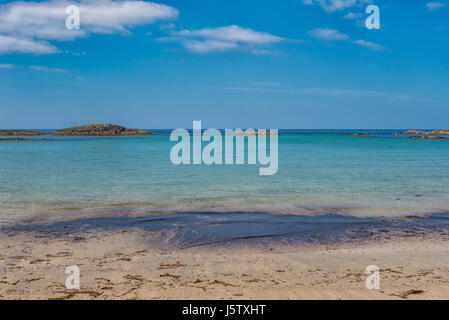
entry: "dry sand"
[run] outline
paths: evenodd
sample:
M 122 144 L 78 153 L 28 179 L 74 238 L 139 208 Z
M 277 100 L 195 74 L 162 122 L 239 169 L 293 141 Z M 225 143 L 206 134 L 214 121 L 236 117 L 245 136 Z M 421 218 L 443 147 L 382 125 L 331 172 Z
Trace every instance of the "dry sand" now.
M 235 247 L 210 246 L 186 249 L 152 249 L 140 240 L 139 230 L 56 237 L 40 232 L 0 232 L 0 299 L 7 299 L 449 299 L 449 249 L 447 236 L 399 238 L 368 242 L 312 245 L 279 245 L 268 248 L 243 246 Z M 64 285 L 66 279 L 65 268 L 76 264 L 81 270 L 81 290 L 67 290 Z M 381 269 L 380 290 L 368 290 L 365 286 L 365 267 L 375 264 Z

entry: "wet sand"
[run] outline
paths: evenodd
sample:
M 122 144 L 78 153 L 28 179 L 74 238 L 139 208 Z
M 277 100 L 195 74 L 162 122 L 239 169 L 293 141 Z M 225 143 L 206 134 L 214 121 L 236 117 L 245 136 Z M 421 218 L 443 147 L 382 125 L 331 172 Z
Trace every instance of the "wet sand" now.
M 387 219 L 364 219 L 334 215 L 311 216 L 272 216 L 264 214 L 182 214 L 99 217 L 59 217 L 55 219 L 37 219 L 25 221 L 1 221 L 0 226 L 0 299 L 449 299 L 449 239 L 448 216 L 443 214 L 417 218 Z M 81 290 L 65 289 L 66 266 L 78 265 L 81 272 Z M 365 268 L 373 264 L 380 268 L 380 290 L 367 290 Z

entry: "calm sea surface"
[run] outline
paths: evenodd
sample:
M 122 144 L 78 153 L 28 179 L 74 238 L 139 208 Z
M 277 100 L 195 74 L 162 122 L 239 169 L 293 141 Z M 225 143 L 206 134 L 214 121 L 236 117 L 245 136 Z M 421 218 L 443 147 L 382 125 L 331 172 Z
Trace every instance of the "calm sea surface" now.
M 279 170 L 275 176 L 259 176 L 259 165 L 173 165 L 170 161 L 170 149 L 176 143 L 169 140 L 170 130 L 151 130 L 153 136 L 105 137 L 61 137 L 43 136 L 36 138 L 49 140 L 0 142 L 0 218 L 7 219 L 36 215 L 108 212 L 144 213 L 149 212 L 244 212 L 296 214 L 300 215 L 333 213 L 364 217 L 412 215 L 449 211 L 449 140 L 418 140 L 392 136 L 393 131 L 370 131 L 372 136 L 348 136 L 342 134 L 352 131 L 320 130 L 280 130 L 279 143 Z

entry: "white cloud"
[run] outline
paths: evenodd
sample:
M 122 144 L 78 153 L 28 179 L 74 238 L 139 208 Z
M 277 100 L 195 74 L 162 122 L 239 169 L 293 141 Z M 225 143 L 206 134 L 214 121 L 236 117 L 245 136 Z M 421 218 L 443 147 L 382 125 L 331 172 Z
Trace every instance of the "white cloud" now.
M 431 11 L 438 9 L 447 5 L 446 3 L 438 2 L 430 2 L 426 4 L 426 7 Z
M 253 86 L 270 87 L 276 87 L 280 86 L 280 83 L 278 82 L 267 82 L 255 81 L 255 82 L 248 83 Z
M 245 28 L 235 25 L 213 28 L 205 28 L 197 30 L 182 30 L 172 32 L 172 37 L 162 38 L 159 40 L 177 41 L 183 44 L 185 48 L 193 52 L 202 53 L 213 51 L 224 51 L 234 49 L 251 49 L 255 46 L 267 45 L 287 40 L 287 39 L 264 32 L 256 31 L 249 28 Z M 251 52 L 255 54 L 260 54 L 262 50 L 258 49 L 251 50 Z
M 361 13 L 348 12 L 344 17 L 343 15 L 343 19 L 354 20 L 358 20 L 363 18 L 365 16 Z
M 360 46 L 371 49 L 372 50 L 380 51 L 382 50 L 386 50 L 386 48 L 381 45 L 378 44 L 373 42 L 362 40 L 361 39 L 359 40 L 354 41 L 354 43 Z
M 352 39 L 349 36 L 338 31 L 339 30 L 322 28 L 320 29 L 314 29 L 308 32 L 309 36 L 317 39 L 331 41 L 348 41 Z M 353 41 L 353 43 L 366 48 L 377 51 L 386 50 L 386 48 L 376 43 L 360 39 L 360 40 Z
M 0 54 L 9 53 L 23 53 L 46 54 L 55 53 L 59 50 L 54 46 L 45 41 L 37 41 L 30 39 L 26 39 L 18 38 L 11 36 L 5 36 L 0 34 Z
M 237 48 L 238 44 L 230 42 L 221 41 L 215 40 L 209 40 L 201 41 L 195 40 L 191 40 L 189 41 L 183 41 L 184 46 L 188 49 L 193 52 L 202 53 L 204 53 L 212 51 L 223 51 Z
M 170 22 L 169 23 L 160 25 L 159 28 L 159 29 L 163 31 L 164 30 L 171 30 L 176 28 L 176 25 L 174 23 Z
M 181 36 L 194 37 L 200 37 L 230 42 L 241 42 L 261 44 L 267 43 L 278 42 L 284 40 L 283 38 L 269 34 L 264 32 L 260 32 L 247 28 L 243 28 L 236 25 L 232 25 L 228 26 L 215 28 L 206 28 L 198 30 L 180 30 L 177 34 Z
M 348 35 L 340 33 L 338 30 L 332 29 L 316 29 L 309 31 L 308 35 L 314 38 L 325 40 L 336 41 L 341 41 L 348 40 L 350 37 Z
M 60 68 L 49 67 L 40 65 L 26 65 L 6 64 L 0 64 L 0 69 L 11 69 L 32 70 L 41 72 L 56 73 L 66 73 L 69 71 L 68 70 Z
M 15 1 L 0 6 L 0 36 L 13 38 L 20 41 L 57 40 L 61 41 L 70 40 L 93 33 L 104 33 L 129 32 L 128 28 L 139 25 L 152 23 L 157 20 L 177 18 L 178 10 L 169 6 L 146 1 L 80 0 L 75 1 L 57 0 L 48 0 L 50 1 L 32 2 Z M 70 5 L 77 5 L 80 9 L 81 30 L 66 30 L 65 23 L 68 16 L 64 9 Z M 36 46 L 36 50 L 26 51 L 10 50 L 16 52 L 55 53 L 54 46 L 51 50 L 47 42 L 47 48 L 42 48 L 43 42 L 40 46 Z
M 365 20 L 367 16 L 360 12 L 356 12 L 350 11 L 342 17 L 342 18 L 346 20 L 350 20 L 354 21 L 357 26 L 365 28 Z
M 30 69 L 37 71 L 47 72 L 52 73 L 67 73 L 68 71 L 64 69 L 58 68 L 53 68 L 44 66 L 34 65 L 33 65 L 29 67 L 32 68 Z
M 393 98 L 399 100 L 403 100 L 410 99 L 413 97 L 407 94 L 393 93 L 371 90 L 344 89 L 332 89 L 314 88 L 310 88 L 305 90 L 305 92 L 311 94 L 326 95 L 341 96 L 357 98 L 360 97 L 374 97 Z
M 273 93 L 286 94 L 317 95 L 321 96 L 323 95 L 340 97 L 349 98 L 367 98 L 371 97 L 376 98 L 381 98 L 401 100 L 415 99 L 416 100 L 421 98 L 412 95 L 399 93 L 393 93 L 381 91 L 371 90 L 345 89 L 312 88 L 298 89 L 287 89 L 277 88 L 257 87 L 229 86 L 227 87 L 222 87 L 222 89 L 235 91 L 254 92 Z
M 361 6 L 364 4 L 372 2 L 369 0 L 303 0 L 304 5 L 311 5 L 315 3 L 319 4 L 322 8 L 328 12 L 332 12 L 345 9 L 356 6 Z
M 12 69 L 16 68 L 16 65 L 12 64 L 0 64 L 0 69 Z

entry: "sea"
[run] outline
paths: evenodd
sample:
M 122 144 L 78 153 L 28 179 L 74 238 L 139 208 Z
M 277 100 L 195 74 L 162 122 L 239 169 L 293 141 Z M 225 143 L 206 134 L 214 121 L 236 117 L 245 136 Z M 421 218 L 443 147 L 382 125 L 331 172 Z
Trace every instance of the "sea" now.
M 287 129 L 279 130 L 278 143 L 278 172 L 267 176 L 259 175 L 260 164 L 208 165 L 174 165 L 170 159 L 170 152 L 176 142 L 170 141 L 171 129 L 147 129 L 154 134 L 146 136 L 91 137 L 46 135 L 34 137 L 32 141 L 0 141 L 0 219 L 9 220 L 40 216 L 115 214 L 145 215 L 158 214 L 238 214 L 309 216 L 334 214 L 358 218 L 416 216 L 449 212 L 449 140 L 421 140 L 392 134 L 404 130 L 307 130 Z M 354 136 L 349 134 L 364 131 L 370 136 Z M 41 132 L 50 133 L 50 129 L 40 129 Z

